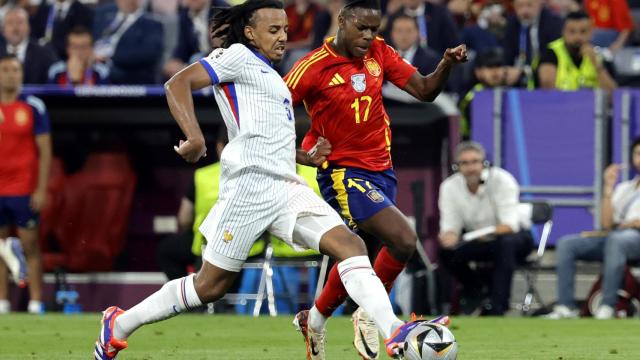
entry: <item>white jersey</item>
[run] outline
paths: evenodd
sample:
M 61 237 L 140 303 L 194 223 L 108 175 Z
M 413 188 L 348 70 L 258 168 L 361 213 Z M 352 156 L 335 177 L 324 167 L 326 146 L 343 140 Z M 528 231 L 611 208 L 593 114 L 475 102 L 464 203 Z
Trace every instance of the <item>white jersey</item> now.
M 221 158 L 222 176 L 229 178 L 248 168 L 280 177 L 300 181 L 296 174 L 295 161 L 296 150 L 295 145 L 295 126 L 290 92 L 281 77 L 272 67 L 267 58 L 241 44 L 234 44 L 227 48 L 216 49 L 200 61 L 211 77 L 215 98 L 227 127 L 230 141 L 223 151 Z

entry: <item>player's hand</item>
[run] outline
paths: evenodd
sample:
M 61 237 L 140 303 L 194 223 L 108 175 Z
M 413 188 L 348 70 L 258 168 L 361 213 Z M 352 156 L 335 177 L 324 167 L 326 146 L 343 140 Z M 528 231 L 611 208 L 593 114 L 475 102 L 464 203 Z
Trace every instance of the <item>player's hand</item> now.
M 31 195 L 30 200 L 30 205 L 31 209 L 35 212 L 40 212 L 46 201 L 46 190 L 42 190 L 38 189 Z
M 448 47 L 444 54 L 443 59 L 447 62 L 453 64 L 457 63 L 466 62 L 468 59 L 466 45 L 462 44 L 452 49 Z
M 327 158 L 330 153 L 332 148 L 330 142 L 326 139 L 320 136 L 317 141 L 315 146 L 307 153 L 311 162 L 314 166 L 319 167 L 325 162 L 327 161 Z
M 185 140 L 180 140 L 179 146 L 174 146 L 174 150 L 185 160 L 190 163 L 194 163 L 198 161 L 201 157 L 206 157 L 206 146 L 203 138 L 200 140 L 191 140 L 183 141 Z

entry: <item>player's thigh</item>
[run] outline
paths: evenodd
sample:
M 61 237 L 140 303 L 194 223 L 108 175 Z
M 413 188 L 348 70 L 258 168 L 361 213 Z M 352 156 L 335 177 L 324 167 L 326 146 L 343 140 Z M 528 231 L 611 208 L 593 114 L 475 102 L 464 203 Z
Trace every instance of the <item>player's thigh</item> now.
M 203 260 L 223 269 L 234 272 L 239 272 L 248 256 L 253 245 L 273 222 L 277 216 L 278 208 L 282 206 L 275 203 L 270 206 L 253 206 L 244 199 L 236 197 L 226 200 L 218 201 L 199 229 L 207 241 L 203 256 Z
M 387 245 L 397 244 L 403 242 L 408 242 L 412 243 L 416 241 L 417 236 L 413 228 L 405 215 L 395 206 L 390 206 L 381 210 L 366 220 L 357 223 L 358 228 L 374 236 L 382 241 Z
M 336 258 L 367 254 L 362 241 L 345 226 L 342 218 L 307 186 L 299 184 L 290 184 L 288 201 L 287 206 L 270 227 L 269 232 L 280 238 L 294 248 L 301 250 L 307 248 L 317 250 Z M 341 248 L 342 252 L 338 251 L 332 250 Z

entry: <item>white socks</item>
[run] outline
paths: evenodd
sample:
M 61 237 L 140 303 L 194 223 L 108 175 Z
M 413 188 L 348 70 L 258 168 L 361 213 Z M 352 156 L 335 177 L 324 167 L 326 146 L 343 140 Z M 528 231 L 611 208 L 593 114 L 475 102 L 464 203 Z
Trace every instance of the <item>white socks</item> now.
M 344 260 L 338 264 L 338 270 L 342 281 L 349 295 L 376 323 L 381 333 L 385 339 L 389 338 L 392 332 L 392 328 L 396 328 L 398 324 L 403 324 L 394 314 L 388 295 L 382 283 L 373 270 L 370 262 L 367 256 L 356 256 Z
M 11 310 L 11 305 L 8 299 L 0 299 L 0 314 L 8 314 Z
M 323 332 L 328 318 L 323 315 L 323 314 L 319 312 L 315 305 L 309 310 L 308 326 L 316 332 Z
M 194 280 L 195 274 L 189 276 L 173 280 L 167 283 L 159 290 L 115 319 L 114 333 L 115 339 L 125 340 L 140 326 L 169 318 L 174 316 L 202 305 L 202 303 L 196 293 L 194 285 Z

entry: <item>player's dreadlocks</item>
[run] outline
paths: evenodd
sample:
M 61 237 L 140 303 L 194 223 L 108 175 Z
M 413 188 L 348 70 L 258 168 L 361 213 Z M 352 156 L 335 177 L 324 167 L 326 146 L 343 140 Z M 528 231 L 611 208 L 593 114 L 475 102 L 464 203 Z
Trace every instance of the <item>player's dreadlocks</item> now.
M 254 15 L 255 11 L 264 8 L 283 9 L 283 3 L 278 0 L 249 0 L 241 4 L 228 8 L 214 8 L 214 14 L 210 22 L 211 26 L 210 32 L 211 36 L 219 37 L 220 38 L 225 37 L 223 47 L 226 48 L 235 43 L 240 43 L 251 48 L 249 41 L 245 36 L 244 31 L 245 26 L 255 26 L 254 21 Z M 224 28 L 226 24 L 228 27 Z

